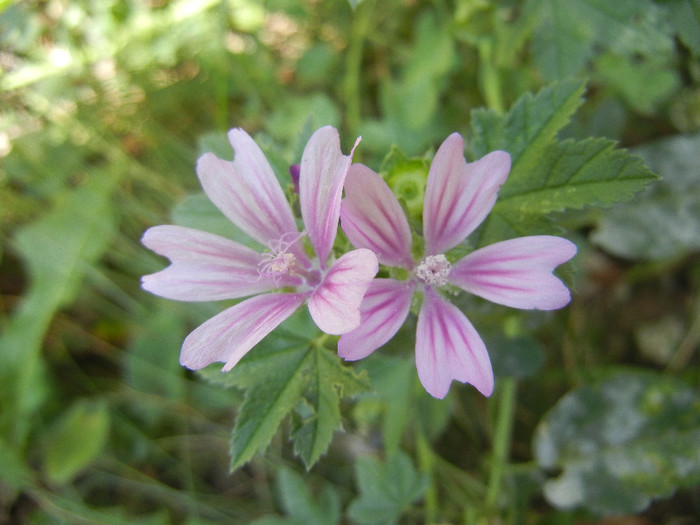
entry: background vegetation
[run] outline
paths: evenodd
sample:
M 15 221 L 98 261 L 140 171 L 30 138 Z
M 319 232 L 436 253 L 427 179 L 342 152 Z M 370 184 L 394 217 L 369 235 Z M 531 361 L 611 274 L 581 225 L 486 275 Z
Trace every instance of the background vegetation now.
M 693 524 L 700 515 L 700 418 L 698 348 L 700 337 L 700 201 L 695 193 L 700 175 L 700 3 L 696 0 L 430 0 L 178 0 L 76 0 L 0 1 L 0 479 L 0 522 L 13 523 L 355 523 L 613 523 Z M 471 388 L 454 385 L 447 400 L 437 403 L 421 390 L 401 348 L 365 365 L 376 390 L 341 403 L 344 432 L 337 432 L 327 454 L 308 472 L 288 439 L 304 409 L 285 420 L 267 450 L 230 474 L 229 438 L 244 391 L 214 384 L 178 366 L 179 347 L 188 331 L 222 307 L 215 304 L 181 304 L 156 298 L 139 289 L 139 277 L 164 265 L 138 242 L 148 226 L 176 221 L 220 232 L 221 218 L 204 205 L 193 167 L 202 151 L 220 151 L 228 127 L 243 127 L 263 144 L 281 173 L 297 159 L 310 128 L 331 123 L 340 129 L 346 153 L 357 135 L 364 136 L 355 158 L 389 174 L 399 164 L 404 177 L 452 131 L 462 132 L 474 153 L 487 143 L 483 108 L 502 116 L 525 94 L 564 80 L 586 83 L 585 101 L 559 138 L 607 137 L 639 154 L 662 179 L 627 205 L 557 214 L 555 222 L 573 232 L 580 253 L 566 273 L 575 295 L 571 306 L 550 316 L 479 312 L 499 378 L 493 399 L 484 399 Z

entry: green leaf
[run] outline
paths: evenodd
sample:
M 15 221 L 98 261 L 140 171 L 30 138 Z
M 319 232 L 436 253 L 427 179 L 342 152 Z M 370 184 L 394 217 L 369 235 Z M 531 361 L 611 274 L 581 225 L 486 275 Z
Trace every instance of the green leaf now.
M 336 354 L 294 331 L 303 329 L 309 322 L 309 314 L 304 312 L 297 314 L 244 357 L 231 372 L 225 374 L 208 370 L 204 372 L 209 378 L 218 374 L 220 380 L 229 385 L 246 388 L 246 394 L 235 424 L 232 437 L 232 469 L 236 469 L 248 461 L 258 450 L 263 449 L 269 444 L 283 418 L 289 414 L 302 402 L 309 410 L 295 427 L 293 434 L 295 451 L 309 468 L 324 454 L 330 444 L 334 432 L 340 428 L 340 398 L 354 396 L 371 388 L 365 374 L 357 374 L 351 368 L 344 366 Z
M 341 515 L 340 498 L 332 486 L 326 485 L 322 488 L 317 502 L 313 497 L 303 478 L 299 475 L 286 468 L 280 468 L 277 474 L 277 489 L 282 506 L 286 512 L 286 517 L 265 517 L 254 521 L 251 525 L 332 525 L 340 522 Z
M 583 507 L 600 514 L 633 514 L 645 509 L 652 499 L 669 496 L 678 488 L 700 484 L 700 453 L 696 446 L 688 445 L 700 443 L 700 398 L 697 391 L 674 379 L 650 373 L 627 372 L 615 375 L 604 381 L 572 391 L 560 400 L 537 427 L 534 440 L 534 451 L 537 462 L 544 469 L 560 469 L 563 473 L 545 483 L 544 494 L 552 504 L 563 509 Z
M 319 348 L 313 355 L 315 362 L 312 366 L 307 389 L 304 393 L 305 402 L 311 407 L 312 412 L 294 431 L 294 451 L 303 461 L 307 468 L 312 467 L 326 451 L 330 445 L 334 432 L 341 428 L 341 417 L 339 403 L 340 398 L 351 397 L 372 389 L 366 373 L 358 374 L 348 367 L 343 365 L 337 355 Z
M 473 113 L 472 127 L 476 136 L 472 148 L 474 155 L 480 157 L 493 150 L 502 149 L 511 153 L 512 165 L 510 175 L 500 191 L 498 201 L 484 223 L 478 244 L 483 245 L 513 237 L 538 233 L 553 233 L 546 216 L 553 212 L 592 206 L 603 206 L 629 199 L 657 177 L 640 160 L 624 150 L 616 149 L 614 142 L 604 139 L 594 139 L 557 141 L 556 135 L 567 123 L 580 104 L 584 86 L 572 80 L 555 84 L 534 96 L 526 95 L 519 100 L 506 116 L 498 116 L 494 112 L 481 110 Z
M 700 0 L 669 0 L 660 5 L 667 10 L 671 23 L 681 39 L 691 50 L 696 56 L 700 56 Z
M 44 336 L 56 311 L 71 302 L 79 292 L 84 276 L 107 248 L 116 228 L 113 208 L 110 201 L 117 177 L 101 173 L 84 186 L 61 194 L 53 208 L 34 222 L 17 230 L 13 243 L 27 267 L 30 280 L 29 289 L 0 338 L 0 346 L 3 350 L 3 365 L 0 369 L 0 377 L 3 387 L 0 391 L 1 427 L 9 427 L 19 443 L 24 438 L 32 413 L 41 403 L 46 390 L 39 353 Z
M 669 259 L 700 249 L 700 207 L 695 188 L 697 181 L 697 152 L 700 148 L 700 135 L 667 138 L 636 148 L 635 152 L 644 158 L 663 178 L 637 201 L 608 211 L 601 219 L 590 239 L 614 255 L 630 259 L 653 260 Z
M 519 98 L 506 115 L 498 115 L 495 111 L 487 109 L 475 109 L 471 115 L 471 125 L 474 137 L 471 147 L 471 152 L 475 158 L 479 158 L 494 150 L 505 150 L 510 154 L 513 165 L 509 179 L 510 184 L 514 176 L 526 178 L 531 167 L 537 164 L 539 155 L 553 142 L 558 132 L 568 124 L 571 118 L 583 102 L 585 84 L 576 80 L 567 80 L 550 85 L 534 95 L 528 93 Z
M 649 0 L 618 0 L 613 3 L 606 0 L 533 0 L 528 5 L 528 10 L 536 10 L 538 25 L 534 30 L 533 49 L 534 58 L 545 77 L 550 80 L 565 78 L 576 74 L 583 68 L 599 47 L 619 54 L 631 56 L 636 54 L 648 56 L 670 53 L 674 45 L 671 37 L 665 30 L 662 10 Z
M 412 502 L 424 494 L 428 484 L 428 478 L 426 474 L 421 474 L 415 470 L 409 458 L 400 450 L 388 457 L 386 464 L 372 457 L 361 458 L 356 462 L 355 470 L 360 496 L 351 502 L 348 511 L 350 518 L 364 525 L 383 525 L 397 523 L 403 511 L 409 507 Z
M 310 364 L 310 356 L 313 351 L 307 344 L 299 346 L 292 346 L 281 351 L 274 357 L 267 358 L 266 371 L 263 377 L 259 376 L 252 380 L 236 419 L 231 442 L 231 470 L 235 470 L 250 460 L 257 451 L 267 447 L 283 418 L 288 415 L 300 400 L 308 382 L 307 374 Z
M 106 403 L 83 400 L 74 403 L 55 425 L 48 435 L 44 458 L 44 468 L 47 476 L 54 484 L 65 484 L 69 481 L 98 457 L 107 439 L 109 427 L 109 412 Z

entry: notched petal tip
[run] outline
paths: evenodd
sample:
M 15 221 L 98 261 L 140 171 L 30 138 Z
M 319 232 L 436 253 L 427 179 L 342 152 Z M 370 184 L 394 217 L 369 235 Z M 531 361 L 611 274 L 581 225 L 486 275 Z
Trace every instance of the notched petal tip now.
M 347 253 L 333 263 L 324 276 L 322 281 L 309 297 L 308 304 L 310 313 L 314 321 L 321 330 L 329 334 L 340 335 L 354 330 L 360 323 L 360 305 L 366 292 L 378 270 L 378 263 L 376 255 L 368 249 L 358 249 Z
M 416 337 L 416 364 L 419 377 L 426 390 L 434 397 L 441 399 L 446 396 L 453 380 L 470 383 L 483 395 L 490 396 L 493 390 L 494 378 L 489 356 L 482 339 L 469 321 L 459 309 L 439 296 L 435 291 L 427 286 L 423 304 L 419 313 Z

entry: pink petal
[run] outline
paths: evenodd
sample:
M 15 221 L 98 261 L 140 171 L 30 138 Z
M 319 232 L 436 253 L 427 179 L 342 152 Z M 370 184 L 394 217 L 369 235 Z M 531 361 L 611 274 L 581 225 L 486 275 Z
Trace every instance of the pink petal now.
M 333 263 L 324 276 L 322 281 L 309 298 L 308 303 L 310 314 L 319 328 L 328 334 L 341 334 L 349 332 L 357 327 L 360 322 L 360 306 L 364 295 L 378 270 L 378 262 L 374 253 L 366 249 L 358 249 L 347 253 Z
M 353 245 L 359 248 L 367 248 L 375 252 L 381 264 L 411 269 L 413 265 L 411 231 L 406 217 L 399 203 L 391 190 L 382 178 L 369 168 L 361 164 L 352 164 L 345 182 L 345 191 L 346 197 L 341 204 L 341 223 L 344 231 Z
M 201 369 L 214 362 L 224 362 L 223 372 L 231 370 L 245 354 L 275 328 L 286 319 L 301 305 L 308 294 L 303 293 L 293 294 L 269 294 L 253 297 L 225 310 L 201 325 L 187 336 L 183 344 L 180 360 L 181 364 L 191 369 Z
M 419 377 L 424 387 L 432 396 L 441 399 L 446 396 L 452 380 L 470 383 L 485 396 L 489 396 L 493 391 L 494 379 L 489 357 L 483 341 L 470 322 L 458 308 L 444 300 L 431 287 L 426 287 L 424 299 L 418 318 L 416 341 L 416 364 Z
M 492 152 L 474 163 L 467 164 L 463 152 L 463 138 L 455 132 L 447 138 L 438 150 L 432 162 L 427 182 L 423 215 L 426 255 L 434 255 L 444 253 L 461 242 L 476 229 L 490 211 L 495 203 L 499 189 L 506 179 L 510 169 L 510 157 L 506 152 L 500 151 Z
M 327 260 L 337 233 L 342 189 L 355 147 L 359 142 L 359 137 L 349 156 L 342 155 L 338 132 L 334 127 L 326 126 L 316 131 L 309 140 L 302 155 L 299 187 L 301 212 L 306 230 L 318 256 L 322 268 L 326 267 Z
M 571 297 L 568 289 L 552 272 L 555 267 L 571 259 L 577 252 L 576 245 L 563 238 L 552 236 L 529 236 L 496 243 L 477 250 L 464 257 L 454 265 L 449 276 L 449 280 L 464 290 L 496 303 L 516 308 L 550 310 L 561 308 L 569 303 Z
M 409 281 L 399 281 L 391 279 L 374 279 L 367 290 L 361 305 L 361 323 L 357 328 L 346 334 L 342 335 L 338 343 L 338 353 L 340 357 L 350 361 L 362 359 L 389 341 L 396 333 L 403 324 L 409 312 L 415 285 Z
M 206 301 L 238 298 L 271 290 L 277 286 L 289 286 L 300 284 L 298 278 L 290 277 L 274 282 L 261 278 L 258 272 L 258 265 L 262 259 L 260 254 L 245 246 L 219 236 L 194 229 L 179 226 L 163 225 L 148 229 L 141 240 L 144 245 L 155 252 L 170 259 L 172 264 L 162 271 L 142 277 L 142 287 L 147 291 L 166 298 L 185 301 Z
M 210 200 L 239 228 L 265 246 L 286 236 L 299 233 L 289 205 L 268 161 L 261 150 L 249 135 L 241 129 L 231 129 L 228 136 L 236 154 L 233 162 L 220 159 L 211 153 L 204 154 L 197 162 L 197 173 L 203 188 Z

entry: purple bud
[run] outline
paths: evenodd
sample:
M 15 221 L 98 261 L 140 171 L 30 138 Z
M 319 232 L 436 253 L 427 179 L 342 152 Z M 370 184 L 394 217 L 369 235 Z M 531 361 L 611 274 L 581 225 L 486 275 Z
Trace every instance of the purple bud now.
M 299 190 L 300 168 L 300 164 L 294 164 L 290 166 L 289 171 L 292 181 L 294 185 L 294 189 L 295 193 L 299 194 Z

